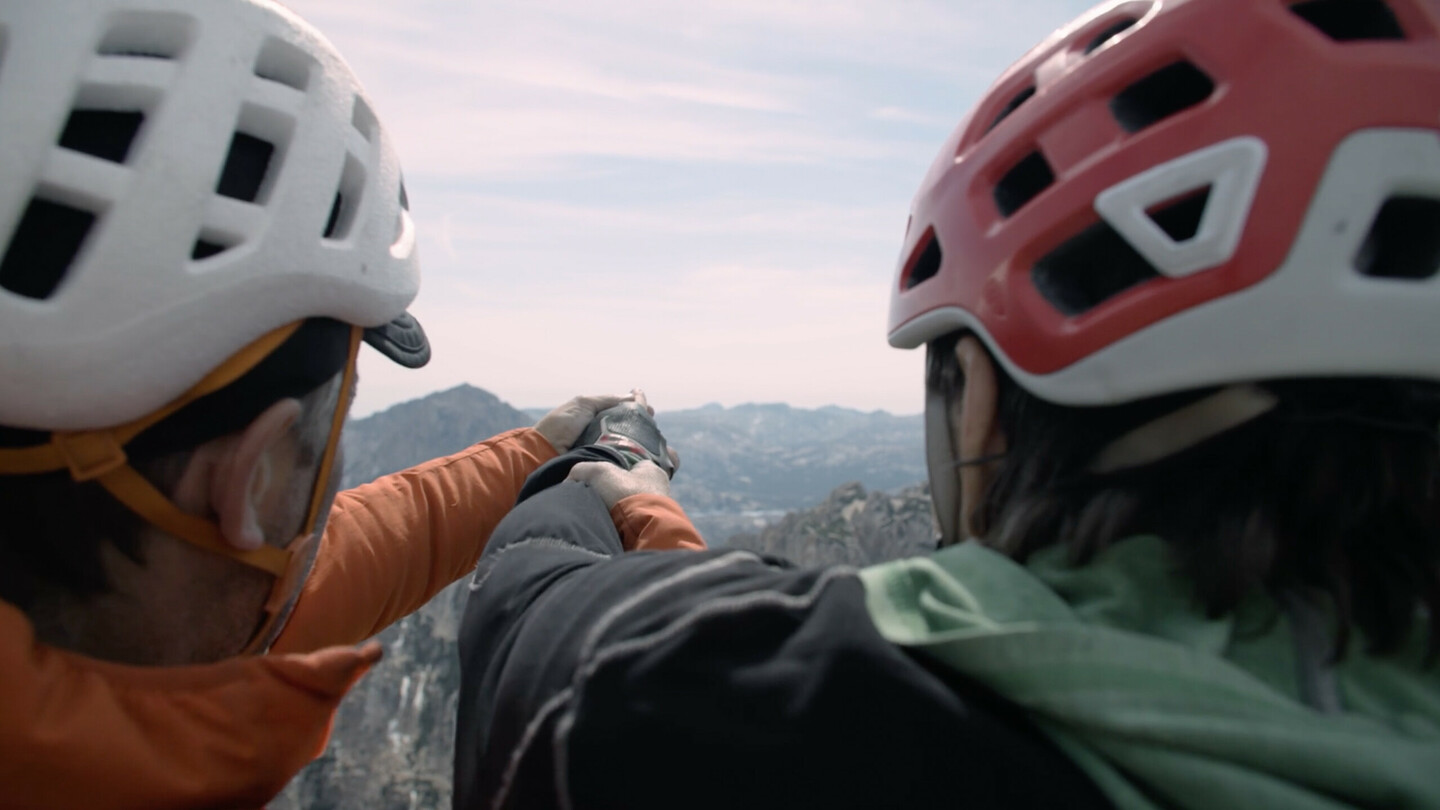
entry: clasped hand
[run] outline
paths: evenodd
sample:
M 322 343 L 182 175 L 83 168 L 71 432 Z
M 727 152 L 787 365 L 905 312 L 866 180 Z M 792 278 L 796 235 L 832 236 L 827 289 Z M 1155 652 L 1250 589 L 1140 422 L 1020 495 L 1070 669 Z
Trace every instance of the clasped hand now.
M 643 461 L 629 471 L 609 462 L 583 462 L 572 468 L 567 479 L 582 482 L 592 487 L 610 509 L 623 498 L 638 494 L 670 495 L 670 478 L 659 466 L 649 461 Z M 653 414 L 643 391 L 636 389 L 627 395 L 578 396 L 568 401 L 550 412 L 535 425 L 535 429 L 560 453 L 567 452 L 600 412 L 625 402 L 637 402 Z M 670 455 L 678 472 L 679 456 L 671 448 Z

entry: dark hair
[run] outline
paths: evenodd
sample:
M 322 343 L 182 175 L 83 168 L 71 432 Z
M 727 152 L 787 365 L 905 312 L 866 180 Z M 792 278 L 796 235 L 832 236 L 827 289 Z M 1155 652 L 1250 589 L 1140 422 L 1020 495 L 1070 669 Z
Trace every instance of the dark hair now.
M 58 593 L 81 599 L 107 591 L 109 587 L 100 548 L 107 543 L 132 560 L 143 563 L 140 540 L 145 523 L 94 481 L 75 483 L 67 470 L 35 475 L 0 475 L 0 598 L 27 611 L 43 593 Z M 230 386 L 195 402 L 139 435 L 125 448 L 131 466 L 163 492 L 171 492 L 199 444 L 242 430 L 265 409 L 287 396 L 301 399 L 302 413 L 290 432 L 297 444 L 299 465 L 314 467 L 329 435 L 336 391 L 333 385 L 348 356 L 349 327 L 328 319 L 311 319 L 271 355 Z M 0 427 L 0 447 L 21 447 L 48 442 L 49 433 Z
M 1084 564 L 1114 542 L 1140 534 L 1159 535 L 1169 544 L 1179 571 L 1193 583 L 1197 600 L 1212 617 L 1229 613 L 1246 596 L 1260 589 L 1278 597 L 1293 594 L 1328 601 L 1337 619 L 1336 655 L 1345 654 L 1352 625 L 1360 628 L 1373 653 L 1395 652 L 1410 637 L 1421 609 L 1440 617 L 1440 385 L 1392 379 L 1303 379 L 1265 382 L 1264 387 L 1280 398 L 1276 408 L 1250 422 L 1155 463 L 1100 475 L 1086 470 L 1099 451 L 1124 433 L 1216 390 L 1183 392 L 1110 407 L 1062 407 L 1030 395 L 998 369 L 998 422 L 1009 444 L 976 516 L 976 529 L 995 548 L 1019 560 L 1044 547 L 1065 544 L 1073 564 Z M 956 395 L 964 383 L 952 349 L 960 335 L 951 335 L 931 348 L 930 384 Z M 1440 621 L 1429 626 L 1428 655 L 1440 654 Z

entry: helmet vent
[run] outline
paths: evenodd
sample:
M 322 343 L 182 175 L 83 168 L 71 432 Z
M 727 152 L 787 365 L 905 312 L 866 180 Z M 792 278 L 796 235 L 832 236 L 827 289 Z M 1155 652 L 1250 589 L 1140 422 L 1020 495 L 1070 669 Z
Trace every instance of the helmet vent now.
M 1161 275 L 1124 238 L 1107 223 L 1103 221 L 1086 229 L 1037 261 L 1032 270 L 1032 280 L 1038 292 L 1066 316 L 1083 314 L 1122 292 Z
M 1084 50 L 1084 54 L 1089 55 L 1098 50 L 1111 40 L 1132 27 L 1139 21 L 1134 18 L 1124 18 L 1103 29 L 1093 37 Z
M 171 12 L 134 12 L 124 14 L 111 26 L 97 47 L 97 53 L 102 56 L 133 57 L 172 60 L 180 57 L 193 39 L 194 23 L 187 15 Z
M 337 191 L 332 204 L 325 228 L 322 234 L 325 239 L 335 238 L 335 234 L 338 229 L 340 216 L 345 204 L 343 192 Z
M 1207 186 L 1194 192 L 1147 210 L 1146 214 L 1174 241 L 1178 243 L 1189 241 L 1198 235 L 1210 196 L 1212 187 Z
M 119 164 L 125 163 L 135 138 L 145 117 L 143 113 L 134 111 L 92 110 L 76 110 L 71 112 L 59 141 L 60 147 Z
M 903 274 L 903 289 L 911 289 L 932 278 L 938 274 L 942 261 L 942 250 L 933 230 L 929 228 L 912 254 L 911 259 Z
M 191 261 L 202 261 L 225 252 L 238 244 L 242 240 L 234 238 L 207 229 L 202 231 L 192 248 Z
M 55 293 L 73 263 L 96 219 L 95 214 L 78 208 L 33 197 L 22 217 L 0 264 L 0 287 L 14 294 L 38 300 L 48 299 Z
M 206 259 L 224 252 L 227 248 L 220 244 L 202 239 L 198 239 L 193 246 L 191 256 L 192 260 L 198 261 Z
M 1390 7 L 1382 0 L 1310 0 L 1290 6 L 1290 10 L 1331 39 L 1338 42 L 1349 42 L 1371 40 L 1405 40 L 1404 32 Z
M 274 143 L 240 132 L 235 132 L 216 189 L 217 194 L 246 202 L 256 202 L 275 151 Z
M 1055 177 L 1052 169 L 1040 151 L 1034 151 L 1022 159 L 1004 175 L 994 189 L 993 195 L 998 208 L 1002 216 L 1008 218 L 1054 183 Z
M 402 178 L 399 188 L 399 203 L 402 209 L 406 211 L 410 211 L 410 204 L 404 182 Z
M 357 132 L 368 141 L 373 141 L 375 133 L 378 129 L 378 119 L 371 108 L 361 97 L 357 96 L 354 100 L 352 112 L 352 125 Z
M 1013 97 L 997 115 L 987 131 L 992 130 L 1002 121 L 1013 113 L 1024 103 L 1036 94 L 1036 87 L 1032 85 L 1018 93 Z
M 1355 258 L 1354 265 L 1362 275 L 1379 278 L 1419 280 L 1432 278 L 1440 272 L 1440 199 L 1410 196 L 1396 196 L 1387 200 L 1378 213 L 1370 231 Z
M 1162 68 L 1129 86 L 1110 101 L 1110 108 L 1120 126 L 1130 133 L 1138 132 L 1184 110 L 1202 103 L 1213 94 L 1215 86 L 1210 77 L 1188 61 L 1179 61 Z
M 347 238 L 355 220 L 360 204 L 365 181 L 365 170 L 359 161 L 352 156 L 347 154 L 339 188 L 336 193 L 326 225 L 322 235 L 324 239 L 342 240 Z
M 301 92 L 307 89 L 314 65 L 313 58 L 292 44 L 271 36 L 263 45 L 257 57 L 253 72 L 257 77 L 284 85 Z

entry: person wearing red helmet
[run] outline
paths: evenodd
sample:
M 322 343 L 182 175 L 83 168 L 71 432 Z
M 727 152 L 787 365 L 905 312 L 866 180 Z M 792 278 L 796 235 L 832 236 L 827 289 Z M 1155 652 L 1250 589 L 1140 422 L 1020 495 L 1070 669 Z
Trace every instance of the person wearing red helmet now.
M 614 542 L 582 541 L 573 553 L 516 549 L 503 522 L 480 566 L 463 634 L 456 807 L 550 807 L 1440 807 L 1440 241 L 1440 6 L 1430 0 L 1122 0 L 1099 7 L 1048 38 L 1003 74 L 943 147 L 917 193 L 891 292 L 890 343 L 927 349 L 926 447 L 941 550 L 865 569 L 800 570 L 743 551 L 623 556 Z M 609 499 L 639 489 L 638 473 L 596 467 Z
M 469 572 L 528 475 L 575 443 L 597 412 L 644 396 L 576 398 L 537 423 L 337 496 L 339 439 L 355 386 L 356 357 L 364 343 L 412 369 L 429 360 L 430 344 L 407 308 L 419 290 L 416 238 L 396 152 L 356 77 L 324 37 L 273 0 L 8 0 L 0 3 L 0 518 L 0 806 L 25 808 L 259 807 L 323 750 L 338 703 L 382 654 L 378 644 L 355 647 Z M 698 544 L 698 537 L 673 500 L 650 496 L 627 500 L 608 515 L 631 546 Z

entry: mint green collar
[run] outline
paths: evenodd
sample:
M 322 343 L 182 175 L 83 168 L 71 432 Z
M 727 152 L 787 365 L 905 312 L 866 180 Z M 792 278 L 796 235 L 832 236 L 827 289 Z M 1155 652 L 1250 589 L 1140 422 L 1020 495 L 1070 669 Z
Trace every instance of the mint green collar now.
M 973 542 L 926 557 L 898 561 L 862 570 L 869 611 L 879 631 L 891 642 L 921 651 L 1020 704 L 1123 810 L 1170 808 L 1440 808 L 1440 668 L 1421 669 L 1418 648 L 1386 660 L 1353 653 L 1333 671 L 1345 711 L 1326 715 L 1298 701 L 1294 644 L 1288 619 L 1267 600 L 1255 599 L 1227 618 L 1209 619 L 1191 603 L 1189 587 L 1170 571 L 1162 541 L 1142 536 L 1115 545 L 1082 568 L 1067 568 L 1059 548 L 1035 554 L 1026 568 Z

